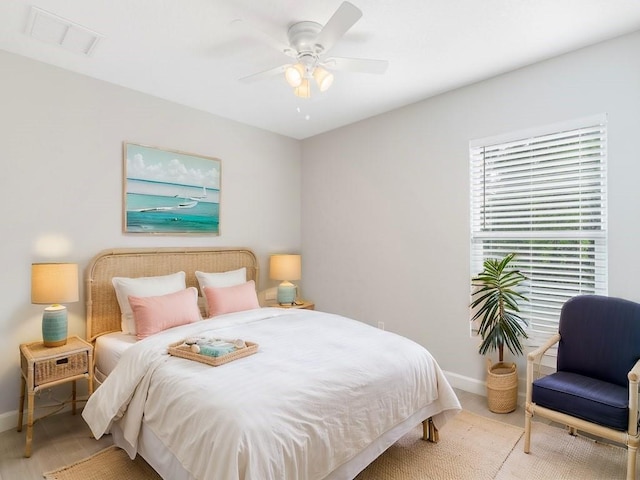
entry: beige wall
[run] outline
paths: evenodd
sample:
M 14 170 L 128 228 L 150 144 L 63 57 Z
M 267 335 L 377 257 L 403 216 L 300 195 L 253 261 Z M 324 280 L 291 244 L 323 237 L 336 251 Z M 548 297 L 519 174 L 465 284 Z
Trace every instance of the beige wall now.
M 0 51 L 0 138 L 3 172 L 0 178 L 0 195 L 2 207 L 2 249 L 0 256 L 2 287 L 0 294 L 0 430 L 14 427 L 19 391 L 18 344 L 41 339 L 41 306 L 30 304 L 30 264 L 35 261 L 60 260 L 78 262 L 82 270 L 93 255 L 105 248 L 133 246 L 246 246 L 254 249 L 259 256 L 262 270 L 261 287 L 271 286 L 267 278 L 267 257 L 270 252 L 300 251 L 300 142 L 233 122 L 202 112 Z M 220 158 L 222 163 L 221 236 L 139 236 L 122 234 L 122 141 L 167 148 Z M 49 235 L 70 243 L 70 251 L 59 258 L 37 253 L 37 248 Z M 69 305 L 69 333 L 84 336 L 84 306 L 82 302 Z
M 602 113 L 608 114 L 609 232 L 609 294 L 640 301 L 640 291 L 635 280 L 640 270 L 640 255 L 636 252 L 640 236 L 640 189 L 637 184 L 640 173 L 637 143 L 640 125 L 640 33 L 635 33 L 453 91 L 304 141 L 302 176 L 302 241 L 305 266 L 305 290 L 318 308 L 350 316 L 375 326 L 383 321 L 387 329 L 405 335 L 429 348 L 454 383 L 469 390 L 483 392 L 484 360 L 476 352 L 477 340 L 469 337 L 468 314 L 469 292 L 469 190 L 468 147 L 470 140 Z

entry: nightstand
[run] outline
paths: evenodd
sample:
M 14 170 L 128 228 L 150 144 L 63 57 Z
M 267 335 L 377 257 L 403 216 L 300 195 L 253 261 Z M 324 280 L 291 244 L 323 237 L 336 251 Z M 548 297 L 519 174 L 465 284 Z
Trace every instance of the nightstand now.
M 28 398 L 25 457 L 30 457 L 31 453 L 34 418 L 34 408 L 35 394 L 40 390 L 72 381 L 72 413 L 76 414 L 76 380 L 87 379 L 89 396 L 93 391 L 93 346 L 89 343 L 76 336 L 71 336 L 65 345 L 57 347 L 45 347 L 42 342 L 25 343 L 20 345 L 21 376 L 21 387 L 18 426 L 17 431 L 22 431 L 25 392 Z
M 276 302 L 268 302 L 266 306 L 268 307 L 287 308 L 303 309 L 314 310 L 315 308 L 315 304 L 311 302 L 304 300 L 297 300 L 298 304 L 293 305 L 287 304 L 281 305 Z

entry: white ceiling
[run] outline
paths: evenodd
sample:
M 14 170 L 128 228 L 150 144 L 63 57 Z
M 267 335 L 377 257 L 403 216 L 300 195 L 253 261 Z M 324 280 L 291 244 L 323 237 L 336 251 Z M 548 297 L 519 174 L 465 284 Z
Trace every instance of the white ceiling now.
M 293 22 L 309 20 L 325 24 L 343 0 L 0 0 L 0 48 L 21 55 L 294 138 L 303 139 L 489 77 L 598 42 L 640 29 L 640 0 L 351 0 L 364 15 L 331 50 L 331 56 L 387 59 L 390 66 L 384 75 L 336 72 L 333 86 L 325 93 L 314 91 L 311 100 L 298 99 L 280 75 L 251 85 L 237 79 L 291 61 L 268 42 L 272 37 L 286 44 L 286 31 Z M 90 56 L 74 53 L 26 35 L 31 4 L 97 32 L 103 36 Z

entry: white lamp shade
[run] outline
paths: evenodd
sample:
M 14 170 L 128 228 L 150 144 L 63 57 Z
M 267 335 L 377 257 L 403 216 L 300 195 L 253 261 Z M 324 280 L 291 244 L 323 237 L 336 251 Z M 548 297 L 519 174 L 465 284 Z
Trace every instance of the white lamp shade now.
M 302 83 L 304 76 L 305 72 L 305 68 L 302 64 L 298 63 L 297 64 L 288 66 L 285 70 L 285 78 L 288 84 L 292 87 L 298 87 Z
M 79 299 L 78 276 L 78 265 L 73 263 L 37 263 L 32 264 L 31 287 L 31 303 L 36 304 L 53 304 L 77 302 Z
M 302 98 L 310 98 L 311 96 L 311 86 L 309 80 L 310 79 L 304 78 L 299 86 L 294 89 L 294 93 L 297 97 Z
M 301 278 L 301 255 L 283 254 L 278 255 L 272 255 L 270 258 L 270 278 L 272 279 L 285 281 L 298 280 Z
M 313 73 L 313 76 L 316 81 L 319 88 L 322 93 L 329 89 L 333 82 L 334 78 L 333 74 L 321 67 L 316 67 Z

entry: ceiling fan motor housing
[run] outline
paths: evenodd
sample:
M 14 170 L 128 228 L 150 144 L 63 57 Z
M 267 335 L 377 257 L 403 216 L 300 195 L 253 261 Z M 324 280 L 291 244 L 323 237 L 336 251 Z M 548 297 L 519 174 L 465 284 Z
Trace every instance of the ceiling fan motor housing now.
M 322 29 L 322 25 L 318 23 L 310 21 L 304 21 L 292 24 L 288 31 L 288 37 L 290 45 L 296 50 L 298 58 L 305 55 L 309 55 L 315 57 L 317 60 L 318 55 L 324 50 L 323 46 L 316 43 L 318 35 Z

